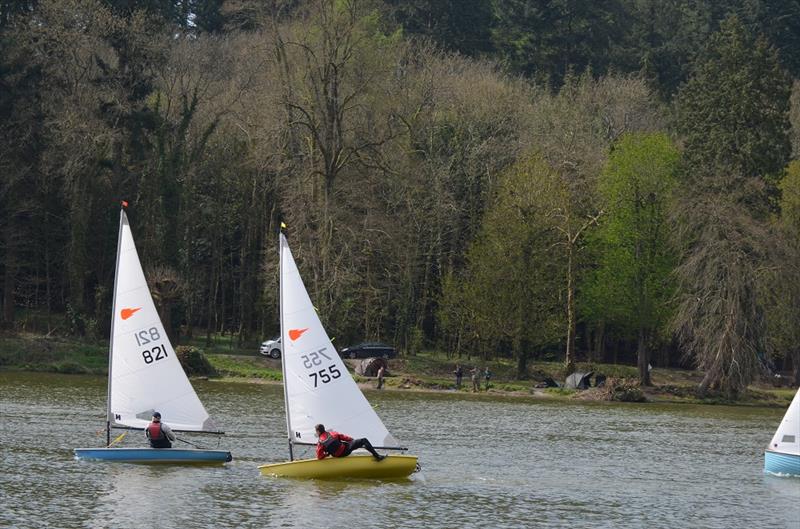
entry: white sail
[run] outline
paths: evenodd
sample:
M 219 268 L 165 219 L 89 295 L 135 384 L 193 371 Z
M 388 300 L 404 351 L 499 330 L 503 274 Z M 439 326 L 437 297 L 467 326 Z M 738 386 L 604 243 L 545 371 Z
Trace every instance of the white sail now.
M 314 425 L 321 423 L 329 430 L 334 430 L 356 438 L 367 437 L 374 446 L 393 447 L 398 446 L 396 439 L 390 434 L 348 372 L 326 333 L 307 293 L 285 237 L 282 233 L 280 237 L 281 272 L 280 279 L 281 297 L 281 326 L 283 349 L 285 396 L 287 400 L 287 421 L 290 439 L 297 443 L 316 443 Z
M 112 426 L 138 428 L 146 428 L 154 411 L 162 413 L 162 420 L 174 430 L 197 431 L 217 431 L 184 372 L 165 331 L 152 299 L 140 262 L 126 214 L 123 209 L 121 213 L 113 313 L 109 383 L 108 420 Z
M 783 419 L 770 442 L 769 449 L 773 451 L 788 454 L 792 454 L 800 456 L 800 388 L 795 395 Z

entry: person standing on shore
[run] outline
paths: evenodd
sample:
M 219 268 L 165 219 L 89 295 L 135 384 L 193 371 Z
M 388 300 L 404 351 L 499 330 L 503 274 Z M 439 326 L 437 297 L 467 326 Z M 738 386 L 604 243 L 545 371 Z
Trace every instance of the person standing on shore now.
M 460 365 L 461 364 L 457 364 L 454 371 L 456 382 L 456 389 L 461 389 L 462 379 L 463 375 L 463 371 Z
M 477 392 L 480 390 L 479 385 L 479 371 L 477 367 L 478 366 L 474 367 L 473 367 L 471 371 L 470 370 L 472 385 L 472 390 L 473 392 Z
M 488 391 L 490 382 L 491 374 L 491 373 L 488 366 L 486 366 L 485 369 L 484 373 L 485 385 L 485 390 Z
M 383 365 L 380 365 L 382 366 L 378 369 L 377 376 L 377 389 L 382 389 L 384 381 L 384 377 L 385 371 Z

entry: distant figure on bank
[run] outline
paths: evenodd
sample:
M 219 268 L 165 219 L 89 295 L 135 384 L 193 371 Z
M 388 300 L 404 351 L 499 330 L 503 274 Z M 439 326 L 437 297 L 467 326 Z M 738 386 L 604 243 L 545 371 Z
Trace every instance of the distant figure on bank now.
M 456 388 L 459 389 L 461 388 L 463 373 L 462 367 L 458 364 L 457 364 L 453 373 L 454 373 L 456 381 Z
M 477 367 L 473 367 L 471 371 L 470 370 L 472 385 L 472 391 L 477 393 L 480 389 L 479 384 L 479 372 Z
M 377 373 L 377 389 L 382 389 L 384 381 L 384 377 L 385 371 L 383 365 L 382 367 L 382 364 Z
M 485 390 L 488 391 L 490 382 L 491 374 L 490 369 L 489 371 L 488 365 L 485 369 L 484 373 L 485 385 Z
M 318 423 L 315 427 L 316 435 L 318 439 L 316 450 L 316 455 L 317 459 L 323 459 L 328 456 L 335 457 L 345 457 L 351 454 L 355 450 L 359 448 L 364 448 L 371 453 L 374 458 L 378 461 L 383 460 L 386 456 L 377 453 L 367 438 L 353 439 L 352 437 L 333 431 L 326 431 L 324 425 Z
M 152 448 L 171 448 L 173 443 L 176 439 L 175 435 L 167 425 L 161 422 L 161 414 L 158 412 L 154 412 L 153 414 L 151 423 L 146 427 L 145 432 L 146 437 L 149 441 Z

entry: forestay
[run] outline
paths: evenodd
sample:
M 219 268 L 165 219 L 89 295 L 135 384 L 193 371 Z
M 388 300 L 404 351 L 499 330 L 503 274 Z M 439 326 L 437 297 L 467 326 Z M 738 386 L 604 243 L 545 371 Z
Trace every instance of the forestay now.
M 787 454 L 800 455 L 800 390 L 797 391 L 781 423 L 771 441 L 769 447 L 770 450 Z
M 165 331 L 152 299 L 140 262 L 126 214 L 123 209 L 121 213 L 113 312 L 109 382 L 108 419 L 112 426 L 138 428 L 146 428 L 154 411 L 161 412 L 164 422 L 175 430 L 217 432 L 216 428 L 196 394 L 183 370 Z
M 356 438 L 367 437 L 374 446 L 397 447 L 398 442 L 388 431 L 348 372 L 326 333 L 308 295 L 285 237 L 282 233 L 280 239 L 281 269 L 280 285 L 281 326 L 283 349 L 284 380 L 287 403 L 287 425 L 291 442 L 297 443 L 316 443 L 314 426 L 321 422 L 327 429 L 341 432 Z

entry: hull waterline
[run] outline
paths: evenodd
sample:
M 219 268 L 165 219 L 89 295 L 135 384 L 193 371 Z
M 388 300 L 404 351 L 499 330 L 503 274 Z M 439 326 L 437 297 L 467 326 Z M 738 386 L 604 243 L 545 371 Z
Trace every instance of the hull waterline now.
M 159 448 L 76 448 L 74 451 L 76 460 L 97 460 L 117 462 L 148 464 L 222 464 L 233 460 L 230 451 L 218 450 Z
M 307 459 L 259 466 L 260 473 L 265 476 L 285 477 L 307 479 L 336 479 L 349 478 L 372 479 L 390 479 L 405 478 L 415 471 L 417 467 L 417 457 L 405 455 L 391 455 L 380 461 L 376 461 L 372 456 L 356 455 L 341 458 Z

